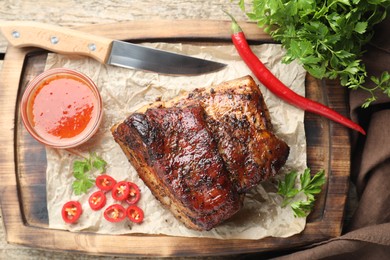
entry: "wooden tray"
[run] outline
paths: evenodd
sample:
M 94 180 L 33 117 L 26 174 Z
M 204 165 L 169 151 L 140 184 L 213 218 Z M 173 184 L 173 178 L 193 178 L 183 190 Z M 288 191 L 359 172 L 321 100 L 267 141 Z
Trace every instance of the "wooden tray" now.
M 19 49 L 8 47 L 0 76 L 0 107 L 2 114 L 0 118 L 1 126 L 0 133 L 0 199 L 3 219 L 6 231 L 6 238 L 8 242 L 42 249 L 76 251 L 93 254 L 155 256 L 212 255 L 235 254 L 281 250 L 300 247 L 331 238 L 340 235 L 342 227 L 344 210 L 348 188 L 350 168 L 350 146 L 349 133 L 347 129 L 326 119 L 310 114 L 305 114 L 305 124 L 308 148 L 308 166 L 315 172 L 321 169 L 325 169 L 328 181 L 316 203 L 315 209 L 309 217 L 307 225 L 303 232 L 288 238 L 274 238 L 270 237 L 259 240 L 224 240 L 201 238 L 190 238 L 150 235 L 133 235 L 115 236 L 81 232 L 76 233 L 48 228 L 45 179 L 46 163 L 45 148 L 31 137 L 24 128 L 19 113 L 19 101 L 27 82 L 43 70 L 47 53 L 34 49 Z M 212 44 L 230 44 L 230 21 L 164 21 L 148 23 L 139 21 L 127 23 L 85 26 L 78 29 L 113 38 L 136 41 L 153 40 L 197 42 Z M 345 115 L 347 111 L 345 90 L 335 82 L 320 82 L 307 75 L 306 86 L 307 96 L 331 107 Z M 260 30 L 255 24 L 243 23 L 242 26 L 252 44 L 271 41 L 270 37 Z

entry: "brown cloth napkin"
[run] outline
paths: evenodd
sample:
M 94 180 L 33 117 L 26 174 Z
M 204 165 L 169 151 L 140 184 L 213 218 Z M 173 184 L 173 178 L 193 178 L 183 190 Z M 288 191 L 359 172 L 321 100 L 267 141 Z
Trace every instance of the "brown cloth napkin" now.
M 351 219 L 344 228 L 343 234 L 339 237 L 313 245 L 300 251 L 278 252 L 248 256 L 243 258 L 260 259 L 271 258 L 284 259 L 390 259 L 390 98 L 378 92 L 379 99 L 366 109 L 362 109 L 361 105 L 368 96 L 366 91 L 350 91 L 350 104 L 351 118 L 362 126 L 367 131 L 367 135 L 363 136 L 353 131 L 352 134 L 351 180 L 356 188 L 359 200 L 358 205 Z M 378 76 L 384 71 L 390 71 L 390 17 L 376 27 L 374 37 L 369 45 L 363 59 L 369 74 Z M 372 84 L 367 81 L 366 86 Z

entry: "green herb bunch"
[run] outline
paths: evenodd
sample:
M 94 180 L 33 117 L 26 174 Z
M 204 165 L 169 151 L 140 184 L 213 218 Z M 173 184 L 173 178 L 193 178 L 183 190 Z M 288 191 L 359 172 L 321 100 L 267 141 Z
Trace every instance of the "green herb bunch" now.
M 367 107 L 377 98 L 375 90 L 381 91 L 390 97 L 390 74 L 386 71 L 379 77 L 369 76 L 376 85 L 372 88 L 365 87 L 364 84 L 368 76 L 364 65 L 361 60 L 364 45 L 370 41 L 373 35 L 373 26 L 384 20 L 390 5 L 390 0 L 265 0 L 252 0 L 248 1 L 239 0 L 239 5 L 244 12 L 249 8 L 252 10 L 246 13 L 249 19 L 253 20 L 268 33 L 272 36 L 275 41 L 280 42 L 287 52 L 283 60 L 286 64 L 294 60 L 299 60 L 307 71 L 316 78 L 340 79 L 341 85 L 353 89 L 363 89 L 371 93 L 362 107 Z
M 101 173 L 103 173 L 107 164 L 108 163 L 95 153 L 91 153 L 88 158 L 84 158 L 83 160 L 75 160 L 73 164 L 73 175 L 75 179 L 72 185 L 73 190 L 76 195 L 80 195 L 83 193 L 87 193 L 90 188 L 94 186 L 95 180 L 91 174 L 93 170 L 97 170 Z
M 300 176 L 300 183 L 299 188 L 296 182 L 298 175 L 297 171 L 292 171 L 286 174 L 284 180 L 279 181 L 278 186 L 278 192 L 283 198 L 282 207 L 287 207 L 285 206 L 290 205 L 294 213 L 294 217 L 306 217 L 312 210 L 314 206 L 315 199 L 315 195 L 320 193 L 323 185 L 326 181 L 325 174 L 324 170 L 318 171 L 312 178 L 310 173 L 310 169 L 305 169 L 303 173 Z M 298 200 L 297 198 L 299 194 L 303 194 L 307 197 L 303 200 Z

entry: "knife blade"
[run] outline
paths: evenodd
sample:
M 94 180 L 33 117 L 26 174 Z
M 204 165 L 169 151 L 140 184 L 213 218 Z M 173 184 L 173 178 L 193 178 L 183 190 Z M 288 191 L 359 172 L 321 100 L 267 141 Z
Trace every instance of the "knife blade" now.
M 12 21 L 10 22 L 0 22 L 0 30 L 11 45 L 15 47 L 36 47 L 57 53 L 64 54 L 76 54 L 90 57 L 104 64 L 114 65 L 122 67 L 145 70 L 163 74 L 192 75 L 207 73 L 219 70 L 226 66 L 226 64 L 161 50 L 121 41 L 94 35 L 68 28 L 59 26 L 36 22 L 24 21 Z

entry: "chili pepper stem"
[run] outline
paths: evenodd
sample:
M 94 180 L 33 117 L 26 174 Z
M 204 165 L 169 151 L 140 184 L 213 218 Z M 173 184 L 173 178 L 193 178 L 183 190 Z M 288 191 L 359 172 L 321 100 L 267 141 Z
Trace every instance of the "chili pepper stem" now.
M 238 23 L 235 19 L 231 14 L 224 10 L 222 11 L 224 12 L 230 17 L 232 21 L 231 28 L 233 34 L 235 34 L 241 32 L 242 32 L 242 28 L 240 27 Z
M 277 96 L 286 102 L 299 108 L 305 111 L 311 112 L 325 117 L 352 129 L 353 129 L 365 135 L 366 133 L 363 128 L 351 120 L 345 117 L 328 107 L 322 104 L 299 95 L 293 91 L 278 79 L 261 61 L 252 51 L 241 28 L 233 17 L 225 11 L 232 19 L 232 40 L 235 47 L 241 57 L 257 78 L 264 86 Z

